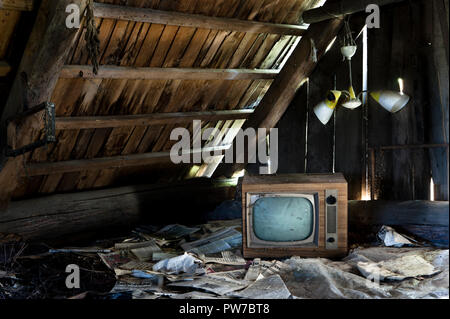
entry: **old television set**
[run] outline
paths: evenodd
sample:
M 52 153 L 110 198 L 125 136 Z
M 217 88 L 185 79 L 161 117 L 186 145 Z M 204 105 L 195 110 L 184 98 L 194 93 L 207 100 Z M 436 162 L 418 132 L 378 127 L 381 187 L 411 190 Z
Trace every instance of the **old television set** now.
M 300 174 L 288 175 L 244 176 L 242 185 L 243 217 L 243 253 L 245 258 L 271 258 L 295 256 L 308 257 L 326 257 L 331 258 L 344 256 L 347 252 L 347 183 L 343 175 L 339 174 Z

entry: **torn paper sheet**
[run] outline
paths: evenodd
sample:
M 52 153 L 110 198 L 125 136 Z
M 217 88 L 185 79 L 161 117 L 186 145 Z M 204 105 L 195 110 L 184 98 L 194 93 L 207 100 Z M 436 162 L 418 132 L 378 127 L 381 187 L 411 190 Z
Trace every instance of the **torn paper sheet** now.
M 161 252 L 161 250 L 159 246 L 154 242 L 151 243 L 153 244 L 147 245 L 149 246 L 139 248 L 131 249 L 131 251 L 139 260 L 140 261 L 147 261 L 152 260 L 153 254 L 157 252 Z
M 200 268 L 201 260 L 197 259 L 190 254 L 186 253 L 185 254 L 172 258 L 163 260 L 154 265 L 153 268 L 154 271 L 159 271 L 171 274 L 176 274 L 183 273 L 194 274 Z
M 172 299 L 229 299 L 229 297 L 218 296 L 213 294 L 197 291 L 193 291 L 186 293 L 182 294 L 178 294 L 174 293 L 168 296 Z
M 138 289 L 132 291 L 132 299 L 141 300 L 152 300 L 160 298 L 160 295 L 159 295 L 152 293 L 146 292 L 142 290 Z
M 113 252 L 115 253 L 104 254 L 100 253 L 98 254 L 99 256 L 106 265 L 106 266 L 112 270 L 114 270 L 119 267 L 119 266 L 127 263 L 131 261 L 131 260 L 125 253 L 119 252 Z
M 162 252 L 153 252 L 152 257 L 152 261 L 156 262 L 157 261 L 161 261 L 161 260 L 173 258 L 179 255 L 180 254 L 164 252 L 160 251 Z
M 245 280 L 251 281 L 255 281 L 258 277 L 261 272 L 261 259 L 259 258 L 255 258 L 249 268 L 245 276 Z
M 246 260 L 240 256 L 237 255 L 230 251 L 224 251 L 222 252 L 221 253 L 222 257 L 214 257 L 202 255 L 199 255 L 199 257 L 205 264 L 208 263 L 212 263 L 228 265 L 244 265 L 246 264 Z
M 141 262 L 135 261 L 134 260 L 119 266 L 119 268 L 126 270 L 152 270 L 153 268 L 153 264 L 145 262 Z
M 200 228 L 194 227 L 192 228 L 177 224 L 172 224 L 174 225 L 170 225 L 166 226 L 155 233 L 155 235 L 159 236 L 166 239 L 177 239 L 194 233 L 200 230 Z
M 229 294 L 230 296 L 249 299 L 287 299 L 292 295 L 286 286 L 280 275 L 272 275 L 272 276 L 258 280 L 253 283 L 243 290 L 238 292 L 233 292 Z
M 167 286 L 176 287 L 186 287 L 200 289 L 220 295 L 224 295 L 231 292 L 243 289 L 248 285 L 248 281 L 237 280 L 233 280 L 229 278 L 223 277 L 217 277 L 207 275 L 209 276 L 205 276 L 191 280 L 176 282 L 170 284 Z
M 271 261 L 262 261 L 258 258 L 255 258 L 252 264 L 249 268 L 245 277 L 246 280 L 254 281 L 262 278 L 269 277 L 273 275 L 289 269 L 288 265 L 282 262 L 277 260 Z
M 238 231 L 233 228 L 226 228 L 215 232 L 207 236 L 196 241 L 185 243 L 180 246 L 185 250 L 189 252 L 193 252 L 199 255 L 202 254 L 206 255 L 216 253 L 238 247 L 242 244 L 242 234 Z
M 160 289 L 157 285 L 150 283 L 141 283 L 143 284 L 135 283 L 130 283 L 122 281 L 117 281 L 114 287 L 113 288 L 110 292 L 110 294 L 125 292 L 132 292 L 137 290 L 140 291 L 144 291 L 157 292 L 161 291 L 161 287 Z
M 239 270 L 235 270 L 220 272 L 212 272 L 207 274 L 207 276 L 220 277 L 227 279 L 236 280 L 245 280 L 246 270 L 244 269 L 237 269 Z
M 420 256 L 416 255 L 406 255 L 392 260 L 382 261 L 377 263 L 371 262 L 358 262 L 357 265 L 358 270 L 367 278 L 381 281 L 388 280 L 396 280 L 400 281 L 409 278 L 417 278 L 425 276 L 432 276 L 438 273 L 440 271 L 435 269 L 433 265 Z
M 128 250 L 141 248 L 148 247 L 152 247 L 156 246 L 156 242 L 153 240 L 147 240 L 149 241 L 137 242 L 130 242 L 116 243 L 114 247 L 117 250 Z
M 377 236 L 382 242 L 384 246 L 389 247 L 394 247 L 413 246 L 417 246 L 417 242 L 410 238 L 405 235 L 400 234 L 393 229 L 392 227 L 386 226 L 382 226 L 380 230 L 377 235 Z

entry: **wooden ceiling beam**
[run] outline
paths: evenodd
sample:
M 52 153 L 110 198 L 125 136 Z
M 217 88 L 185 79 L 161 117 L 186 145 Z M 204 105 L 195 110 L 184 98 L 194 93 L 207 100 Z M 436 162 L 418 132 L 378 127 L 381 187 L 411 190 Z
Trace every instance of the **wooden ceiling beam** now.
M 165 68 L 143 67 L 107 66 L 101 66 L 98 71 L 98 75 L 93 73 L 92 66 L 86 65 L 65 65 L 61 71 L 60 78 L 113 79 L 160 80 L 168 80 L 172 79 L 187 80 L 243 80 L 266 79 L 274 79 L 278 73 L 278 70 L 266 69 L 254 70 L 256 69 L 220 69 L 186 68 Z
M 98 116 L 56 117 L 56 130 L 85 129 L 115 128 L 122 127 L 149 126 L 152 125 L 162 125 L 182 123 L 189 123 L 194 120 L 209 121 L 232 120 L 246 120 L 254 111 L 245 109 L 244 110 L 191 112 L 161 113 L 137 115 Z
M 26 168 L 23 173 L 24 176 L 39 176 L 93 170 L 139 166 L 143 166 L 171 162 L 170 152 L 154 152 L 152 153 L 147 153 L 107 157 L 88 159 L 74 160 L 54 162 L 32 163 L 26 164 Z M 182 153 L 184 154 L 196 154 L 204 152 L 220 152 L 224 153 L 231 145 L 222 145 L 224 146 L 207 147 L 200 149 L 192 149 L 187 152 Z
M 246 20 L 231 18 L 213 17 L 209 16 L 157 10 L 108 4 L 100 3 L 95 3 L 94 8 L 94 15 L 99 18 L 103 18 L 160 24 L 210 29 L 233 31 L 252 33 L 267 33 L 285 35 L 302 36 L 306 30 L 305 26 L 295 25 L 269 23 Z
M 32 11 L 34 8 L 34 0 L 0 0 L 0 9 L 10 10 L 25 11 Z
M 373 4 L 380 6 L 401 2 L 406 0 L 340 0 L 336 1 L 327 1 L 323 6 L 308 10 L 304 11 L 300 20 L 304 23 L 310 24 L 336 18 L 341 18 L 346 15 L 353 14 L 358 12 L 365 11 L 368 5 Z

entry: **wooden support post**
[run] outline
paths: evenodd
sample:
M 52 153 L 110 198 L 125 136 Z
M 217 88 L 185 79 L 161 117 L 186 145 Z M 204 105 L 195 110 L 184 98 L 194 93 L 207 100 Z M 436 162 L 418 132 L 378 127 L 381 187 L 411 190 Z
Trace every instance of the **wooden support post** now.
M 92 66 L 74 65 L 64 66 L 59 77 L 63 78 L 112 79 L 154 80 L 169 80 L 173 79 L 186 80 L 244 80 L 267 79 L 274 79 L 278 73 L 278 70 L 264 69 L 257 70 L 241 69 L 212 69 L 190 68 L 163 68 L 141 67 L 105 66 L 101 66 L 98 71 L 98 74 L 94 74 L 92 70 Z
M 66 27 L 66 7 L 70 4 L 77 4 L 80 8 L 80 12 L 84 12 L 86 5 L 86 0 L 43 0 L 40 8 L 31 34 L 15 79 L 1 117 L 0 126 L 1 134 L 0 149 L 0 186 L 0 208 L 5 207 L 18 182 L 22 169 L 21 164 L 23 160 L 22 155 L 14 159 L 5 157 L 6 145 L 6 123 L 8 119 L 26 110 L 49 100 L 52 94 L 62 68 L 75 39 L 78 29 L 70 29 Z M 30 128 L 30 134 L 22 135 L 23 139 L 19 144 L 28 144 L 33 139 L 32 128 Z
M 252 33 L 269 33 L 287 35 L 301 36 L 305 33 L 306 27 L 297 25 L 278 24 L 228 18 L 215 17 L 193 14 L 189 14 L 177 12 L 172 12 L 149 9 L 123 6 L 100 3 L 95 3 L 94 10 L 95 17 L 124 20 L 179 26 L 232 31 Z

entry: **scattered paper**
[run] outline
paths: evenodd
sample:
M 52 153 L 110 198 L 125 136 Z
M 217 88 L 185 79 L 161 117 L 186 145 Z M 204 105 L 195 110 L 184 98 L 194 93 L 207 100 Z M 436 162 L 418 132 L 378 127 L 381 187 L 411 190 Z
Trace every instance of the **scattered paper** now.
M 175 224 L 171 225 L 166 226 L 157 232 L 155 234 L 166 239 L 177 239 L 194 233 L 200 230 L 200 228 L 192 228 L 181 225 Z
M 154 271 L 160 271 L 165 272 L 170 274 L 174 274 L 185 273 L 194 274 L 200 266 L 198 265 L 202 262 L 200 260 L 187 253 L 183 254 L 183 255 L 168 259 L 163 260 L 154 265 L 153 268 Z
M 145 262 L 138 262 L 133 260 L 125 264 L 118 266 L 122 269 L 127 270 L 152 270 L 153 268 L 153 264 Z
M 250 299 L 288 299 L 291 295 L 290 291 L 289 291 L 281 277 L 278 275 L 272 275 L 272 276 L 258 280 L 253 283 L 243 290 L 239 292 L 234 292 L 228 295 L 235 297 Z
M 120 252 L 112 252 L 114 253 L 104 254 L 100 253 L 98 254 L 102 260 L 111 270 L 116 270 L 114 269 L 119 268 L 120 265 L 125 264 L 131 261 L 129 257 L 124 254 Z
M 216 295 L 208 293 L 197 291 L 193 291 L 191 292 L 190 292 L 182 294 L 175 294 L 175 293 L 168 296 L 172 299 L 213 299 L 224 298 Z M 229 297 L 224 297 L 227 298 Z
M 222 257 L 214 257 L 202 255 L 199 255 L 199 257 L 205 264 L 208 263 L 212 263 L 230 265 L 244 265 L 246 264 L 246 260 L 240 256 L 237 255 L 230 251 L 224 251 L 222 252 L 221 253 Z
M 179 287 L 187 287 L 205 290 L 220 295 L 225 295 L 231 292 L 243 289 L 248 285 L 247 281 L 234 280 L 226 277 L 217 277 L 207 275 L 209 276 L 205 276 L 191 280 L 186 281 L 182 281 L 169 284 L 168 286 Z
M 160 252 L 153 252 L 152 257 L 152 261 L 160 261 L 166 259 L 174 258 L 175 257 L 179 255 L 174 253 Z
M 386 226 L 382 226 L 380 230 L 377 235 L 378 238 L 382 241 L 384 246 L 389 247 L 395 247 L 412 246 L 416 246 L 417 242 L 410 238 L 395 231 L 392 227 Z
M 139 242 L 130 242 L 116 243 L 114 247 L 117 250 L 129 250 L 147 247 L 154 247 L 156 244 L 154 240 L 147 240 L 149 241 Z
M 419 278 L 425 276 L 431 276 L 437 274 L 439 271 L 430 263 L 420 256 L 416 255 L 407 255 L 392 260 L 382 261 L 377 263 L 371 262 L 358 262 L 357 265 L 358 269 L 366 278 L 377 279 L 381 281 L 388 280 L 395 280 L 400 281 L 409 278 Z
M 242 244 L 242 234 L 238 231 L 233 228 L 229 227 L 215 232 L 210 235 L 195 241 L 182 244 L 181 247 L 186 251 L 195 253 L 199 255 L 204 254 L 202 255 L 212 254 L 238 247 Z
M 156 252 L 161 252 L 161 250 L 159 246 L 154 242 L 151 243 L 153 244 L 147 245 L 149 246 L 139 248 L 131 249 L 131 252 L 141 261 L 145 261 L 152 260 L 153 254 Z

